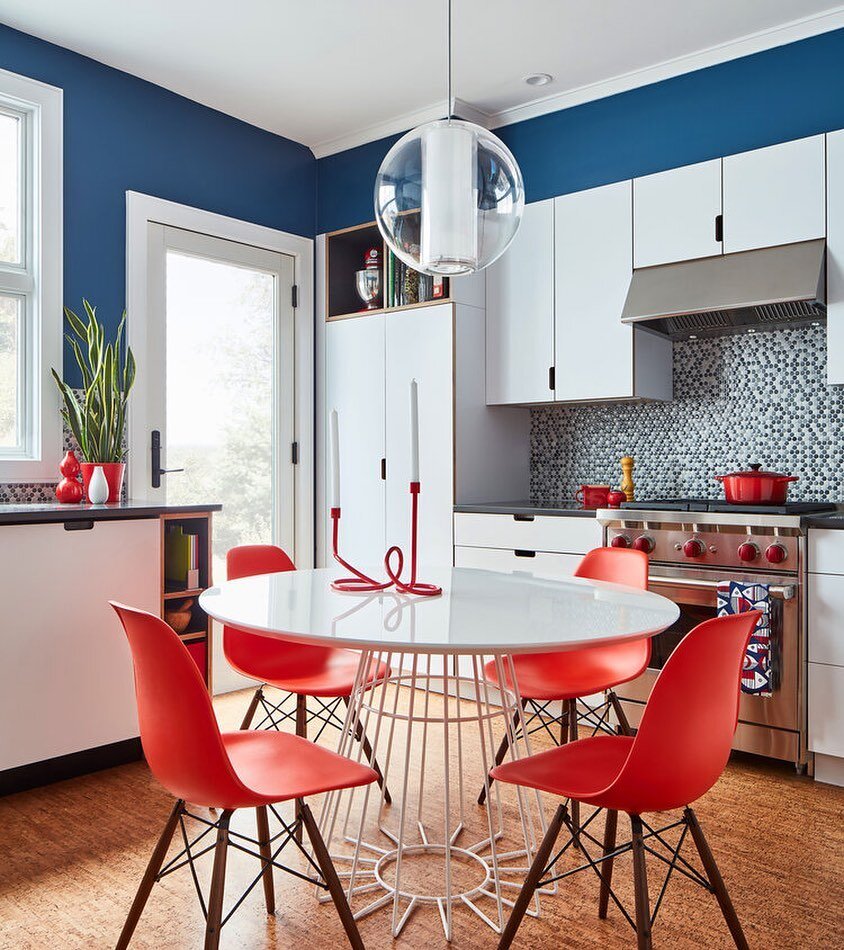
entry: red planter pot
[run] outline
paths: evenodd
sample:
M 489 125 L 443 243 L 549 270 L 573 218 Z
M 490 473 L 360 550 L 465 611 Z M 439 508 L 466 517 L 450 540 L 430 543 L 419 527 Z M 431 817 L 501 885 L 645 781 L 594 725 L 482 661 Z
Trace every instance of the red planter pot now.
M 98 465 L 102 467 L 105 478 L 109 488 L 107 503 L 120 502 L 125 470 L 125 462 L 105 463 L 81 462 L 81 469 L 84 492 L 87 501 L 89 483 L 95 469 Z

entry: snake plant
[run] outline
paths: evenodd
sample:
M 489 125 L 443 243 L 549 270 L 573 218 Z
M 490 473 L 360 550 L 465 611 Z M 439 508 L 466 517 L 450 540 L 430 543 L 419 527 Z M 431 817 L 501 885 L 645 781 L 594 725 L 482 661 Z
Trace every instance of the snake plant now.
M 61 379 L 53 368 L 52 373 L 62 399 L 62 416 L 78 443 L 85 462 L 123 462 L 127 400 L 136 377 L 136 364 L 131 348 L 122 346 L 126 317 L 125 310 L 113 341 L 106 343 L 104 325 L 97 319 L 96 308 L 83 298 L 84 319 L 65 306 L 64 315 L 71 332 L 65 334 L 82 374 L 82 389 L 79 393 Z

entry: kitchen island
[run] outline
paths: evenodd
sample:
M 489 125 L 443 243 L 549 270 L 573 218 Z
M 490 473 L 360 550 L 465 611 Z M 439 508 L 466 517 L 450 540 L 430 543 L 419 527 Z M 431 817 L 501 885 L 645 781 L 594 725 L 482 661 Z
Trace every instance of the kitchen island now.
M 0 794 L 7 794 L 140 758 L 141 754 L 129 649 L 108 601 L 119 600 L 161 615 L 169 599 L 183 600 L 210 585 L 211 518 L 221 505 L 158 505 L 132 500 L 102 506 L 47 504 L 0 506 L 0 609 L 2 613 L 2 663 L 0 667 L 0 713 L 4 725 L 0 751 Z M 165 584 L 163 546 L 166 526 L 174 523 L 199 536 L 199 582 L 195 591 L 175 589 L 186 585 Z M 210 625 L 198 605 L 183 638 L 209 681 Z

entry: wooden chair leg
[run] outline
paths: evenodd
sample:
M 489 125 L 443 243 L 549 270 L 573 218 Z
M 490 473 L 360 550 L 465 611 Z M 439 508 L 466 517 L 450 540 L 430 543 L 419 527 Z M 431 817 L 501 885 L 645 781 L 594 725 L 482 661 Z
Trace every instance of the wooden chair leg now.
M 641 819 L 638 815 L 631 815 L 633 868 L 634 873 L 635 913 L 637 940 L 638 950 L 651 950 L 652 946 L 650 919 L 650 904 L 649 900 L 645 849 L 643 839 L 643 827 Z
M 737 948 L 741 950 L 748 950 L 748 944 L 736 912 L 717 864 L 702 829 L 694 812 L 691 808 L 686 808 L 684 815 L 707 876 L 713 889 L 720 908 Z
M 246 713 L 240 727 L 241 730 L 247 730 L 251 723 L 258 705 L 263 695 L 263 686 L 260 686 L 254 693 Z
M 204 946 L 205 950 L 218 950 L 222 920 L 223 899 L 224 895 L 229 823 L 232 814 L 232 810 L 226 810 L 221 813 L 219 821 L 212 874 L 212 878 L 208 902 L 205 938 Z
M 306 739 L 308 738 L 307 718 L 307 697 L 304 695 L 297 695 L 296 700 L 296 735 Z M 297 799 L 295 805 L 295 814 L 298 825 L 295 832 L 295 839 L 301 846 L 302 840 L 302 828 L 301 819 L 303 803 L 301 799 Z
M 632 732 L 628 718 L 617 696 L 613 690 L 608 690 L 608 698 L 618 721 L 618 732 L 620 735 L 631 736 Z
M 608 858 L 601 862 L 600 871 L 601 880 L 598 915 L 600 919 L 606 919 L 613 871 L 614 858 Z M 605 814 L 605 826 L 603 844 L 603 855 L 606 856 L 615 850 L 617 837 L 617 826 L 618 812 L 614 810 L 607 810 Z
M 495 756 L 494 761 L 495 766 L 499 765 L 503 762 L 509 747 L 509 733 L 505 732 Z M 478 805 L 484 805 L 487 795 L 487 788 L 491 789 L 494 779 L 488 776 L 488 783 L 483 784 L 477 800 Z M 513 729 L 516 730 L 519 726 L 519 714 L 517 711 L 513 718 Z M 527 700 L 522 700 L 522 710 L 526 709 L 527 704 Z
M 384 800 L 387 805 L 392 805 L 392 800 L 389 789 L 386 785 L 382 772 L 376 758 L 375 758 L 371 744 L 363 729 L 362 725 L 358 722 L 355 734 L 355 740 L 361 744 L 365 757 L 378 776 L 377 782 L 384 795 Z M 348 707 L 349 703 L 349 697 L 343 697 L 344 704 Z
M 270 916 L 275 914 L 274 884 L 273 878 L 272 853 L 267 806 L 256 807 L 257 833 L 259 844 L 259 850 L 263 863 L 263 887 L 267 912 Z
M 312 845 L 315 859 L 319 866 L 351 946 L 355 950 L 365 950 L 364 945 L 341 883 L 335 869 L 329 853 L 308 805 L 303 802 L 301 813 L 303 822 Z
M 567 812 L 565 805 L 560 805 L 549 823 L 547 831 L 538 849 L 533 862 L 499 941 L 498 950 L 506 950 L 510 947 L 535 891 L 543 876 L 554 845 L 565 822 Z
M 178 800 L 173 808 L 150 858 L 125 922 L 116 946 L 116 950 L 123 950 L 128 946 L 165 858 L 181 814 L 184 808 L 184 801 Z

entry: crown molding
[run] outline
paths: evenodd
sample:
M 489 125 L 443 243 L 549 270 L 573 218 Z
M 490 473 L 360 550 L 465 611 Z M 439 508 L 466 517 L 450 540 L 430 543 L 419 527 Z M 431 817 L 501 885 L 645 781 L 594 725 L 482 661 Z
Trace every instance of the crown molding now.
M 418 126 L 444 117 L 448 110 L 446 98 L 433 104 L 372 125 L 358 131 L 340 136 L 311 146 L 311 150 L 317 159 L 412 129 Z M 454 99 L 454 116 L 487 128 L 491 127 L 493 116 L 459 99 Z
M 844 5 L 831 10 L 754 33 L 740 38 L 608 79 L 537 99 L 527 103 L 502 110 L 492 115 L 492 128 L 504 126 L 616 94 L 791 43 L 844 27 Z
M 844 27 L 844 4 L 830 10 L 753 33 L 728 42 L 604 80 L 540 98 L 493 113 L 487 113 L 459 99 L 455 99 L 455 115 L 490 129 L 508 125 L 623 92 L 828 32 Z M 436 103 L 345 135 L 310 146 L 317 159 L 362 145 L 443 117 L 447 110 L 446 99 Z

